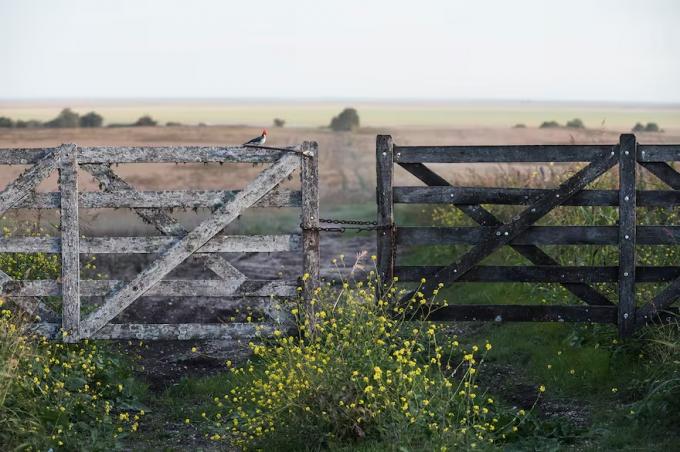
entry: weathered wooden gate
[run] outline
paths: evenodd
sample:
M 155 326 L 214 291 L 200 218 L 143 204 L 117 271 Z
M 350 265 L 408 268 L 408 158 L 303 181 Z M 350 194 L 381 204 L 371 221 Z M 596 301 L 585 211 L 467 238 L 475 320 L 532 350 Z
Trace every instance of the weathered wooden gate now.
M 397 146 L 387 135 L 377 136 L 378 223 L 386 228 L 378 231 L 378 265 L 381 276 L 388 280 L 395 276 L 402 281 L 418 281 L 424 276 L 427 280 L 423 291 L 431 291 L 438 283 L 471 282 L 532 282 L 559 283 L 586 304 L 581 306 L 519 305 L 451 305 L 436 310 L 429 319 L 436 320 L 535 321 L 562 321 L 616 323 L 622 336 L 628 335 L 637 327 L 655 318 L 680 297 L 680 266 L 660 267 L 636 267 L 636 245 L 680 245 L 680 227 L 669 225 L 637 226 L 636 207 L 680 207 L 680 175 L 667 161 L 680 161 L 680 145 L 639 145 L 634 135 L 622 135 L 618 145 L 475 146 Z M 590 162 L 583 168 L 555 189 L 456 187 L 427 167 L 424 163 L 472 163 L 476 162 Z M 399 227 L 394 224 L 393 207 L 398 203 L 431 204 L 452 204 L 477 223 L 480 227 Z M 537 246 L 550 244 L 567 245 L 617 245 L 619 249 L 619 267 L 564 267 Z M 535 222 L 555 208 L 562 205 L 579 206 L 619 206 L 618 226 L 534 226 Z M 461 244 L 474 245 L 458 261 L 442 267 L 395 266 L 396 250 L 399 245 L 429 245 L 434 244 Z M 509 246 L 535 265 L 531 266 L 479 266 L 482 260 L 503 246 Z M 639 163 L 673 189 L 668 191 L 636 191 L 636 168 Z M 664 282 L 671 283 L 650 301 L 638 307 L 635 298 L 635 283 Z M 618 164 L 619 190 L 585 190 L 586 186 Z M 528 206 L 505 224 L 481 205 L 499 204 Z M 427 186 L 393 187 L 393 172 L 396 163 Z M 619 303 L 615 304 L 589 284 L 600 282 L 618 282 Z
M 13 208 L 60 209 L 61 237 L 8 237 L 0 240 L 0 252 L 61 253 L 61 280 L 14 280 L 0 271 L 1 292 L 29 312 L 37 314 L 44 320 L 32 326 L 47 337 L 76 341 L 85 338 L 112 339 L 198 339 L 243 337 L 271 331 L 275 325 L 243 323 L 133 324 L 110 323 L 113 319 L 141 296 L 275 297 L 288 298 L 296 296 L 298 280 L 250 280 L 217 253 L 300 251 L 303 255 L 303 273 L 309 274 L 307 293 L 318 280 L 319 256 L 318 223 L 318 151 L 316 142 L 306 142 L 299 146 L 275 150 L 243 147 L 82 147 L 72 144 L 43 149 L 0 149 L 0 165 L 33 165 L 0 193 L 0 215 Z M 113 171 L 111 164 L 148 162 L 185 163 L 271 163 L 240 191 L 137 191 Z M 163 236 L 141 237 L 81 237 L 79 230 L 79 208 L 132 208 L 137 215 L 160 231 Z M 231 236 L 220 233 L 248 207 L 300 207 L 303 231 L 296 234 L 263 236 L 247 235 Z M 154 253 L 157 258 L 130 281 L 80 279 L 80 253 Z M 194 253 L 220 279 L 202 280 L 164 280 L 173 269 Z M 212 215 L 190 231 L 171 216 L 168 208 L 212 208 Z M 99 181 L 102 192 L 81 192 L 78 188 L 78 173 L 82 169 Z M 37 193 L 35 188 L 55 170 L 59 170 L 59 192 Z M 81 297 L 104 296 L 103 303 L 81 319 Z M 278 190 L 279 184 L 290 176 L 299 169 L 301 190 Z M 62 316 L 51 310 L 39 297 L 62 296 Z

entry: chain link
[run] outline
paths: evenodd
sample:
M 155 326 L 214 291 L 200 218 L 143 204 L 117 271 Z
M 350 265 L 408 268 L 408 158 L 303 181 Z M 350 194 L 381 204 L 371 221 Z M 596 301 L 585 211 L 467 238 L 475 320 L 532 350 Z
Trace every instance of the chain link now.
M 302 224 L 300 225 L 301 229 L 322 232 L 331 232 L 344 233 L 350 230 L 358 232 L 367 231 L 387 229 L 391 228 L 391 225 L 378 225 L 376 221 L 353 220 L 345 219 L 336 219 L 320 218 L 318 223 L 340 225 L 343 226 L 319 227 L 306 227 Z M 346 225 L 352 225 L 350 226 L 344 226 Z

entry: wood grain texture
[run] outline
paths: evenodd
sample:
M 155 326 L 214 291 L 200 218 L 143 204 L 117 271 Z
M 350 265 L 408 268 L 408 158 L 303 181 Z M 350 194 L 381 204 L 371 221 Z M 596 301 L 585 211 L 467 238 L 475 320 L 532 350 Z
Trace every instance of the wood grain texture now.
M 262 172 L 245 188 L 234 198 L 216 211 L 213 217 L 203 222 L 179 241 L 162 253 L 158 259 L 140 273 L 134 280 L 112 292 L 106 298 L 102 307 L 88 316 L 81 326 L 81 331 L 87 338 L 100 329 L 120 312 L 157 283 L 174 268 L 201 247 L 241 214 L 243 210 L 249 207 L 278 185 L 283 180 L 289 176 L 298 166 L 300 157 L 296 154 L 287 154 L 282 156 L 280 160 Z
M 0 194 L 0 216 L 4 215 L 6 211 L 14 206 L 28 195 L 58 167 L 61 156 L 62 148 L 45 154 L 33 166 L 28 169 L 12 182 L 6 186 Z
M 377 270 L 382 285 L 377 288 L 379 297 L 382 293 L 383 286 L 392 284 L 396 252 L 395 230 L 394 226 L 393 199 L 394 145 L 391 135 L 378 135 L 376 141 L 376 169 L 377 185 L 376 189 L 377 211 L 376 224 L 383 226 L 376 231 L 377 245 Z
M 619 336 L 624 337 L 630 336 L 633 332 L 635 327 L 635 291 L 636 229 L 636 167 L 637 143 L 634 135 L 625 134 L 620 137 L 619 152 L 619 238 L 619 285 L 618 322 Z
M 315 290 L 320 286 L 320 253 L 319 220 L 319 191 L 318 144 L 314 142 L 304 142 L 302 149 L 304 154 L 301 158 L 301 168 L 300 173 L 302 192 L 302 207 L 301 214 L 303 257 L 303 274 L 308 277 L 303 283 L 303 295 L 305 303 L 306 319 L 309 319 L 310 331 L 314 332 L 316 319 L 315 306 L 313 302 Z
M 512 145 L 508 146 L 394 146 L 394 162 L 399 163 L 481 163 L 486 162 L 490 163 L 535 162 L 589 162 L 604 158 L 611 152 L 611 146 L 607 145 Z
M 641 162 L 659 162 L 680 161 L 680 145 L 638 145 L 637 160 Z

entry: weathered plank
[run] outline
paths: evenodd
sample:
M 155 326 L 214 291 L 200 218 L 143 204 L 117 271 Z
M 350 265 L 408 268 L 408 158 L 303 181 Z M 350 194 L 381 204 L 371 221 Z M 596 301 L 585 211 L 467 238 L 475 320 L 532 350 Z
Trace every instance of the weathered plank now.
M 641 162 L 657 162 L 680 161 L 680 145 L 639 145 L 637 159 Z
M 619 241 L 619 227 L 615 226 L 532 226 L 512 240 L 508 245 L 617 245 Z M 474 245 L 486 239 L 495 232 L 495 227 L 399 227 L 396 236 L 397 245 L 415 246 L 419 245 L 458 244 Z M 680 226 L 636 226 L 637 245 L 680 245 Z
M 253 339 L 272 335 L 276 329 L 282 329 L 279 325 L 268 323 L 235 323 L 213 324 L 200 324 L 188 323 L 186 324 L 108 324 L 92 335 L 92 339 L 105 340 L 143 340 L 147 341 L 164 340 L 232 340 L 236 341 Z M 34 333 L 50 339 L 60 339 L 59 329 L 61 325 L 53 323 L 40 323 L 29 325 L 29 329 Z
M 618 283 L 619 266 L 489 266 L 474 266 L 469 272 L 455 280 L 462 283 L 481 282 L 487 283 L 492 282 L 561 283 Z M 674 266 L 653 266 L 649 267 L 636 267 L 636 283 L 648 283 L 672 281 L 680 276 L 680 267 Z M 419 282 L 424 275 L 441 271 L 446 267 L 438 266 L 395 266 L 395 275 L 403 282 Z M 453 281 L 447 279 L 442 281 L 449 283 Z
M 216 236 L 199 249 L 196 253 L 234 253 L 257 252 L 280 252 L 297 251 L 301 249 L 301 238 L 299 234 L 283 234 L 281 235 L 247 236 L 243 235 Z M 80 254 L 111 254 L 115 253 L 134 254 L 150 254 L 157 253 L 177 242 L 180 237 L 153 236 L 149 237 L 81 237 L 80 242 Z M 0 253 L 61 253 L 61 239 L 56 237 L 2 237 L 0 241 Z
M 637 144 L 634 134 L 625 134 L 620 136 L 619 153 L 619 238 L 619 279 L 618 290 L 619 294 L 618 313 L 618 322 L 619 336 L 624 337 L 629 336 L 633 333 L 635 326 L 635 283 L 636 231 L 636 164 Z
M 550 189 L 508 188 L 490 187 L 435 187 L 403 186 L 394 188 L 394 202 L 408 204 L 488 204 L 511 205 L 530 205 L 537 199 L 549 193 Z M 575 195 L 562 205 L 569 206 L 619 206 L 619 190 L 584 190 Z M 639 207 L 672 207 L 680 205 L 680 192 L 674 191 L 649 190 L 636 192 Z
M 611 305 L 611 302 L 603 295 L 595 289 L 585 284 L 563 284 L 563 287 L 590 305 Z M 448 182 L 424 165 L 419 163 L 405 163 L 400 165 L 409 172 L 426 184 L 432 186 L 451 186 Z M 482 226 L 492 226 L 496 227 L 504 224 L 488 211 L 479 205 L 472 205 L 456 204 L 455 206 L 476 222 Z M 560 264 L 536 246 L 511 245 L 512 249 L 536 265 L 548 265 L 559 266 Z
M 82 163 L 142 163 L 147 162 L 164 163 L 206 163 L 210 162 L 235 163 L 272 163 L 277 161 L 284 155 L 290 152 L 239 146 L 227 147 L 213 146 L 197 146 L 121 147 L 81 147 L 81 159 Z M 293 146 L 289 150 L 296 151 L 299 147 Z
M 217 210 L 212 218 L 205 221 L 160 255 L 158 259 L 148 267 L 138 274 L 136 278 L 127 284 L 119 288 L 106 297 L 103 306 L 91 314 L 87 318 L 81 325 L 81 331 L 84 337 L 88 337 L 100 329 L 120 312 L 157 283 L 174 268 L 201 247 L 241 214 L 243 210 L 249 207 L 291 174 L 299 164 L 299 156 L 295 154 L 287 154 L 282 156 L 280 160 L 262 172 L 244 189 L 233 199 Z
M 42 158 L 38 160 L 35 164 L 7 186 L 0 194 L 0 216 L 4 215 L 7 210 L 15 205 L 28 195 L 32 191 L 57 168 L 61 154 L 61 148 L 59 150 L 45 154 Z
M 394 161 L 398 163 L 468 163 L 537 162 L 588 162 L 605 158 L 611 151 L 611 145 L 512 145 L 508 146 L 394 146 Z
M 80 273 L 78 195 L 78 162 L 77 149 L 74 144 L 62 145 L 61 153 L 61 161 L 59 167 L 59 185 L 61 197 L 61 213 L 60 218 L 61 240 L 62 319 L 62 325 L 70 340 L 77 340 L 79 336 L 80 316 L 80 294 L 79 289 Z
M 49 155 L 54 153 L 59 150 L 59 147 L 48 147 L 46 148 L 0 148 L 0 165 L 21 165 L 34 164 Z
M 648 303 L 636 310 L 636 324 L 645 323 L 655 320 L 660 314 L 662 312 L 668 309 L 676 300 L 680 299 L 680 275 L 660 292 Z
M 377 205 L 377 224 L 383 227 L 376 230 L 377 244 L 377 268 L 379 277 L 382 284 L 392 285 L 394 263 L 395 264 L 396 249 L 393 207 L 393 171 L 394 167 L 393 142 L 392 137 L 388 135 L 378 135 L 376 142 L 376 159 L 377 181 L 376 193 Z M 384 287 L 377 287 L 379 296 Z
M 426 319 L 433 321 L 494 321 L 501 322 L 505 321 L 524 322 L 581 322 L 604 323 L 616 323 L 617 315 L 616 306 L 564 306 L 538 305 L 450 305 L 435 310 Z
M 316 317 L 315 313 L 314 294 L 320 283 L 320 251 L 319 222 L 319 193 L 318 185 L 319 179 L 318 156 L 318 144 L 314 142 L 303 142 L 303 150 L 304 154 L 301 158 L 301 168 L 300 173 L 302 192 L 303 196 L 301 214 L 303 258 L 303 274 L 308 277 L 303 283 L 303 295 L 305 303 L 306 319 L 309 320 L 310 330 L 314 332 Z
M 668 163 L 664 162 L 654 162 L 652 163 L 641 163 L 641 165 L 652 173 L 669 186 L 675 190 L 680 190 L 680 174 L 672 167 Z
M 269 296 L 286 297 L 291 297 L 296 294 L 297 280 L 257 280 L 249 279 L 242 283 L 231 280 L 216 280 L 162 280 L 143 294 L 145 296 L 182 297 L 194 296 L 217 297 L 265 297 Z M 62 296 L 61 284 L 53 280 L 15 280 L 5 283 L 2 289 L 1 295 L 15 297 Z M 104 296 L 121 287 L 128 285 L 131 281 L 109 280 L 80 280 L 80 294 L 85 297 Z
M 499 248 L 508 244 L 521 233 L 561 203 L 575 194 L 610 169 L 617 161 L 616 152 L 612 151 L 607 156 L 591 163 L 554 189 L 549 195 L 543 196 L 517 216 L 509 223 L 497 227 L 494 235 L 476 245 L 462 256 L 459 261 L 455 262 L 438 272 L 430 275 L 425 275 L 428 281 L 421 290 L 426 293 L 431 293 L 437 284 L 444 281 L 455 281 L 480 262 Z M 412 297 L 414 293 L 409 293 L 402 300 L 407 300 Z

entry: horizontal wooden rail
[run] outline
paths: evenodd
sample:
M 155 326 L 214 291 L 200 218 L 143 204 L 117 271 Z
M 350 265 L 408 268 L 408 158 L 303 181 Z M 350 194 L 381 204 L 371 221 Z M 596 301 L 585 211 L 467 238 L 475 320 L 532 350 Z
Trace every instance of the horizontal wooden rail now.
M 188 323 L 182 324 L 117 324 L 113 323 L 105 326 L 93 334 L 92 339 L 105 340 L 109 339 L 126 340 L 204 340 L 209 339 L 242 340 L 271 335 L 277 328 L 282 330 L 282 326 L 268 323 L 235 323 L 213 324 Z M 32 332 L 51 339 L 61 339 L 61 324 L 53 323 L 39 323 L 28 326 Z
M 511 241 L 509 245 L 615 245 L 619 243 L 618 227 L 614 226 L 532 226 Z M 401 245 L 416 245 L 463 244 L 474 245 L 487 238 L 496 231 L 496 227 L 399 227 L 396 231 L 397 243 Z M 680 245 L 680 226 L 637 226 L 637 245 Z
M 130 190 L 125 192 L 79 192 L 79 208 L 93 208 L 214 208 L 235 197 L 241 190 L 222 190 L 198 191 L 194 190 L 176 191 L 134 191 Z M 280 207 L 301 207 L 301 192 L 293 190 L 278 190 L 267 194 L 251 207 L 263 208 Z M 14 208 L 27 208 L 48 209 L 61 207 L 61 198 L 59 192 L 50 192 L 46 193 L 35 193 L 26 197 L 12 207 Z
M 398 146 L 394 145 L 394 162 L 399 163 L 486 163 L 557 162 L 589 162 L 603 158 L 612 152 L 614 146 L 610 145 L 523 145 L 501 146 Z
M 281 235 L 244 235 L 218 236 L 212 239 L 199 249 L 196 253 L 233 253 L 256 252 L 280 252 L 297 251 L 301 249 L 301 234 L 283 234 Z M 180 237 L 164 236 L 151 236 L 147 237 L 81 237 L 80 242 L 80 254 L 113 254 L 117 253 L 132 254 L 149 254 L 158 253 L 180 240 Z M 0 253 L 61 253 L 61 240 L 56 237 L 9 237 L 0 239 Z
M 552 190 L 546 189 L 508 188 L 487 187 L 413 186 L 401 186 L 393 188 L 394 203 L 413 204 L 472 204 L 529 205 Z M 583 190 L 562 204 L 569 206 L 619 206 L 619 190 Z M 672 207 L 680 205 L 680 191 L 668 190 L 637 191 L 637 207 Z
M 291 297 L 295 296 L 298 281 L 274 280 L 248 280 L 243 282 L 230 280 L 162 280 L 146 292 L 143 296 L 188 297 L 194 296 L 217 297 L 225 297 L 229 296 L 242 297 L 265 297 L 270 296 Z M 0 295 L 6 296 L 23 297 L 48 296 L 61 296 L 62 291 L 61 284 L 53 280 L 13 280 L 5 283 L 0 291 Z M 111 280 L 80 280 L 80 296 L 105 296 L 113 290 L 127 283 L 127 281 Z
M 459 278 L 455 278 L 457 282 L 520 282 L 543 283 L 614 283 L 618 281 L 618 266 L 601 267 L 597 266 L 476 266 Z M 636 267 L 636 283 L 646 283 L 670 281 L 680 276 L 680 267 L 662 266 Z M 432 274 L 445 268 L 437 266 L 395 266 L 394 275 L 404 282 L 419 282 L 424 275 Z M 444 274 L 439 278 L 443 283 L 454 279 L 453 272 L 449 275 Z
M 637 156 L 637 160 L 640 162 L 659 162 L 680 161 L 680 145 L 638 145 Z
M 617 323 L 617 306 L 565 306 L 543 305 L 450 305 L 436 310 L 429 315 L 428 319 L 434 321 L 480 321 L 551 322 L 576 322 Z
M 260 149 L 237 146 L 233 147 L 205 146 L 166 146 L 154 147 L 145 146 L 141 147 L 77 147 L 78 164 L 91 163 L 203 163 L 272 163 L 280 159 L 287 151 Z M 0 165 L 23 165 L 36 163 L 48 153 L 56 150 L 59 148 L 13 149 L 0 149 Z

